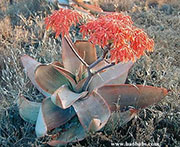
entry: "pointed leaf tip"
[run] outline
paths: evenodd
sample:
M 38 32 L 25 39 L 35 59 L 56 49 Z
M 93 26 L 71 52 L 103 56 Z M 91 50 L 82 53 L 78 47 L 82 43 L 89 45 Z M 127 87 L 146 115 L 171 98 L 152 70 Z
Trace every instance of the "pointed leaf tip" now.
M 48 97 L 49 95 L 50 97 L 50 93 L 47 92 L 42 89 L 37 83 L 35 79 L 35 72 L 37 68 L 42 64 L 38 62 L 29 56 L 27 55 L 25 55 L 21 57 L 21 60 L 27 74 L 29 78 L 35 87 L 44 95 Z
M 107 102 L 109 105 L 111 109 L 111 111 L 115 111 L 119 109 L 122 110 L 127 107 L 132 106 L 137 109 L 141 109 L 153 104 L 154 104 L 160 101 L 163 97 L 167 95 L 167 89 L 154 87 L 151 86 L 137 85 L 136 86 L 128 84 L 122 84 L 118 85 L 107 85 L 100 87 L 97 91 Z
M 45 135 L 46 135 L 47 131 L 48 131 L 47 126 L 45 122 L 42 110 L 42 106 L 41 105 L 40 109 L 37 120 L 35 128 L 36 135 L 37 137 L 41 137 Z

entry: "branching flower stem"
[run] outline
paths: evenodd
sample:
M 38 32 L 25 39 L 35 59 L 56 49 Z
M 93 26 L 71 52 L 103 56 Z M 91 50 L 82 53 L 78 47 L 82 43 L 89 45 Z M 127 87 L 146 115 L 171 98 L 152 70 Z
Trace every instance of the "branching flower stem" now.
M 94 73 L 92 74 L 94 75 L 102 71 L 115 65 L 114 61 L 113 63 L 107 65 L 98 70 Z
M 104 60 L 103 56 L 102 56 L 100 57 L 94 62 L 90 65 L 89 64 L 89 69 L 91 69 L 97 65 L 99 65 L 97 64 Z
M 88 76 L 82 88 L 83 91 L 86 91 L 88 87 L 88 85 L 93 76 L 102 71 L 105 69 L 106 69 L 114 65 L 114 63 L 108 65 L 103 67 L 95 72 L 93 73 L 92 74 L 91 69 L 97 65 L 102 61 L 104 60 L 108 52 L 111 48 L 111 46 L 110 48 L 111 44 L 107 45 L 106 47 L 103 51 L 103 55 L 97 59 L 97 60 L 87 67 L 88 75 Z
M 94 73 L 90 72 L 90 74 L 88 74 L 88 77 L 87 80 L 85 82 L 82 89 L 83 91 L 86 91 L 88 87 L 88 85 L 90 81 L 94 75 L 98 74 L 100 72 L 115 65 L 115 63 L 114 62 L 110 64 L 107 65 L 99 69 L 100 69 L 95 72 Z M 89 72 L 88 73 L 89 73 Z

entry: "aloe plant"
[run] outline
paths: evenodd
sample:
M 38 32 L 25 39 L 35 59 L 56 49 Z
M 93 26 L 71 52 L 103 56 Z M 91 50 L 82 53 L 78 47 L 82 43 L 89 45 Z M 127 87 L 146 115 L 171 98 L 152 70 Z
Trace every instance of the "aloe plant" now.
M 73 43 L 68 35 L 71 24 L 82 23 L 78 20 L 82 18 L 76 11 L 65 9 L 61 9 L 45 19 L 47 29 L 52 28 L 56 33 L 56 37 L 62 34 L 62 41 L 61 45 L 62 49 L 62 63 L 57 61 L 49 64 L 42 64 L 25 54 L 21 59 L 24 67 L 31 81 L 34 85 L 45 97 L 41 103 L 33 102 L 26 99 L 25 97 L 21 96 L 18 101 L 19 111 L 20 115 L 24 120 L 36 125 L 35 129 L 37 137 L 43 137 L 50 131 L 63 125 L 67 124 L 68 126 L 56 136 L 56 138 L 47 143 L 53 145 L 62 144 L 66 144 L 70 142 L 75 142 L 84 139 L 88 134 L 88 132 L 93 132 L 101 130 L 107 123 L 114 112 L 121 117 L 121 124 L 127 123 L 130 120 L 137 114 L 139 110 L 158 102 L 169 92 L 166 89 L 149 86 L 124 84 L 130 69 L 133 65 L 137 58 L 143 55 L 145 51 L 152 51 L 153 45 L 153 40 L 148 38 L 146 34 L 141 30 L 132 25 L 130 17 L 123 14 L 112 13 L 105 16 L 101 16 L 96 19 L 81 26 L 81 31 L 84 36 L 88 36 L 90 40 L 78 40 Z M 95 45 L 99 45 L 103 51 L 101 56 L 97 56 Z M 75 119 L 77 121 L 71 121 Z

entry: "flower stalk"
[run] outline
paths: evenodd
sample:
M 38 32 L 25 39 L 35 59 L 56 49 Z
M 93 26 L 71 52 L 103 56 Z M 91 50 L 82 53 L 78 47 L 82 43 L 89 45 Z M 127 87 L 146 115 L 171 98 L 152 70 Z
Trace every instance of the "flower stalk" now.
M 96 66 L 102 61 L 104 60 L 108 52 L 111 48 L 110 46 L 111 46 L 110 42 L 106 47 L 103 47 L 106 49 L 103 49 L 103 55 L 100 57 L 90 65 L 87 67 L 88 75 L 88 77 L 83 86 L 82 90 L 87 90 L 88 86 L 88 84 L 92 78 L 93 76 L 106 69 L 114 65 L 114 63 L 110 64 L 99 69 L 93 73 L 91 71 L 92 68 Z

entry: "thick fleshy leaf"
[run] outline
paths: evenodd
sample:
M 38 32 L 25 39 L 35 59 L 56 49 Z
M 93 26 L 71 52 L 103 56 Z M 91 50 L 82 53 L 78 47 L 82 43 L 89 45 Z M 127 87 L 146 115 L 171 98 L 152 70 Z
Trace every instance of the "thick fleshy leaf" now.
M 25 55 L 21 57 L 21 62 L 22 60 L 23 65 L 28 76 L 33 84 L 42 94 L 46 96 L 50 96 L 51 94 L 46 91 L 45 91 L 40 87 L 39 86 L 35 80 L 35 71 L 38 66 L 42 65 L 42 64 L 38 62 L 29 56 L 27 55 Z
M 84 59 L 87 64 L 91 64 L 95 61 L 97 60 L 96 49 L 93 45 L 93 44 L 85 40 L 77 40 L 74 45 L 75 45 L 76 48 L 78 53 L 81 57 L 82 58 Z
M 17 102 L 17 104 L 19 108 L 19 113 L 21 117 L 22 118 L 26 121 L 30 123 L 35 124 L 37 119 L 38 115 L 41 105 L 41 103 L 33 102 L 26 99 L 25 97 L 21 96 L 20 96 Z
M 163 97 L 167 95 L 167 89 L 162 88 L 158 88 L 150 86 L 136 85 L 136 86 L 128 84 L 123 84 L 121 85 L 106 85 L 98 89 L 97 92 L 98 93 L 103 97 L 110 106 L 111 110 L 113 111 L 118 109 L 123 110 L 123 109 L 129 107 L 127 106 L 132 106 L 137 109 L 144 108 L 148 106 L 156 103 L 160 101 Z
M 55 140 L 53 140 L 47 143 L 52 146 L 63 145 L 67 145 L 65 144 L 75 142 L 83 140 L 86 136 L 88 134 L 86 134 L 84 129 L 80 123 L 80 122 L 75 123 L 74 121 L 73 123 L 72 123 L 68 126 L 71 126 L 63 132 L 60 132 L 60 136 Z
M 116 128 L 124 125 L 127 123 L 137 115 L 138 111 L 135 109 L 129 109 L 129 110 L 122 112 L 118 112 L 120 111 L 114 112 L 112 113 L 110 118 L 104 129 L 104 130 L 108 131 L 112 131 L 114 129 L 118 129 Z
M 92 79 L 90 83 L 89 84 L 89 91 L 91 91 L 100 87 L 104 85 L 111 84 L 124 84 L 126 80 L 127 76 L 129 70 L 133 64 L 134 63 L 130 61 L 128 62 L 123 64 L 121 63 L 115 65 L 109 68 L 105 71 L 95 75 Z
M 110 110 L 107 104 L 101 96 L 94 91 L 86 97 L 88 98 L 81 99 L 75 102 L 73 105 L 74 108 L 83 127 L 88 131 L 96 131 L 100 130 L 106 123 L 108 120 L 110 116 Z M 101 121 L 100 122 L 100 123 L 97 122 Z M 95 126 L 96 125 L 98 126 Z M 91 128 L 92 127 L 94 128 Z M 95 130 L 94 129 L 95 127 Z
M 77 84 L 76 83 L 75 78 L 77 78 L 73 75 L 74 74 L 64 68 L 62 64 L 61 63 L 56 61 L 57 62 L 54 62 L 52 63 L 53 67 L 63 75 L 66 77 L 66 80 L 67 78 L 73 87 Z
M 51 130 L 64 124 L 68 121 L 75 115 L 75 111 L 74 111 L 73 107 L 71 107 L 67 109 L 62 109 L 55 105 L 53 103 L 50 98 L 47 98 L 43 100 L 42 105 L 39 112 L 35 130 L 36 130 L 36 135 L 39 137 L 43 136 L 48 132 L 46 131 Z
M 78 0 L 73 0 L 74 2 L 83 8 L 89 10 L 91 13 L 96 14 L 103 13 L 103 10 L 98 6 L 87 4 L 84 3 Z
M 69 80 L 70 76 L 65 72 L 69 72 L 67 71 L 61 67 L 59 66 L 57 66 L 53 64 L 48 64 L 50 65 L 42 65 L 38 66 L 35 72 L 35 79 L 37 83 L 39 86 L 40 87 L 45 91 L 51 94 L 55 92 L 59 87 L 65 84 L 69 84 L 70 81 L 74 81 L 73 80 L 72 78 L 69 82 L 68 78 Z M 74 83 L 75 85 L 75 80 Z
M 81 66 L 80 65 L 82 64 L 75 54 L 74 53 L 75 51 L 78 55 L 76 47 L 74 45 L 69 37 L 63 37 L 62 40 L 62 59 L 64 67 L 75 75 L 79 72 Z
M 88 92 L 86 91 L 85 91 L 81 93 L 75 93 L 71 91 L 73 90 L 71 90 L 65 85 L 62 86 L 57 90 L 55 92 L 51 97 L 52 102 L 56 105 L 62 108 L 63 109 L 65 109 L 69 107 L 76 101 L 81 98 L 85 97 L 86 96 Z

